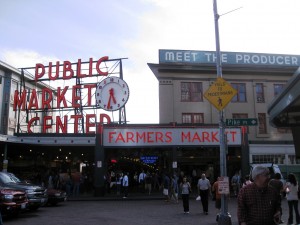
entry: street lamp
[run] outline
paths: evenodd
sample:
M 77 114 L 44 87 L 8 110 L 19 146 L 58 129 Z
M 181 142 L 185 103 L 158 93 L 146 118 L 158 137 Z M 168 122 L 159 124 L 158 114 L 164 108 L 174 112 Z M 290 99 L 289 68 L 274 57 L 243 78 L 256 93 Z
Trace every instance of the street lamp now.
M 220 145 L 220 173 L 221 177 L 225 177 L 227 175 L 226 162 L 226 150 L 225 135 L 224 128 L 225 130 L 224 121 L 224 113 L 223 109 L 219 111 L 219 115 Z M 213 5 L 215 24 L 215 28 L 216 50 L 216 58 L 217 76 L 218 78 L 222 78 L 222 73 L 221 54 L 220 50 L 219 33 L 218 20 L 220 16 L 218 15 L 217 8 L 217 0 L 213 0 Z M 231 217 L 229 213 L 228 212 L 228 204 L 227 197 L 224 193 L 221 196 L 221 211 L 218 217 L 218 224 L 221 225 L 231 225 Z

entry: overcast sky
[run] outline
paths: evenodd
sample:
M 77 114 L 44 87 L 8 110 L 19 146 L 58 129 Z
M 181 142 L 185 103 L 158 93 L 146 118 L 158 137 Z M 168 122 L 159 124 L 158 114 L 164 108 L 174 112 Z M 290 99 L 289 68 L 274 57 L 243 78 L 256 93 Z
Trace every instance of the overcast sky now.
M 2 0 L 0 4 L 0 60 L 5 62 L 17 68 L 35 66 L 36 62 L 47 64 L 56 60 L 76 62 L 80 58 L 85 62 L 92 56 L 95 60 L 107 55 L 111 58 L 129 58 L 123 61 L 123 75 L 130 88 L 130 97 L 126 106 L 127 120 L 131 123 L 158 123 L 158 82 L 148 67 L 146 63 L 158 63 L 158 49 L 165 49 L 204 50 L 215 51 L 215 39 L 213 5 L 213 0 L 112 0 L 108 1 L 100 0 L 25 0 Z M 290 54 L 300 55 L 300 0 L 218 0 L 218 11 L 221 16 L 219 22 L 221 51 Z

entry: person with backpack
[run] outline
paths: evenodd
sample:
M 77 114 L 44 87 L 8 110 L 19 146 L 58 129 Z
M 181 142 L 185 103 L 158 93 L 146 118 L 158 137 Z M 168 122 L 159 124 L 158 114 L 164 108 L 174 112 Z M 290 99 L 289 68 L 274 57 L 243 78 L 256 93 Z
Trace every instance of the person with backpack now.
M 231 180 L 231 184 L 234 196 L 236 197 L 238 194 L 240 187 L 240 179 L 239 172 L 237 171 L 234 176 L 233 176 Z

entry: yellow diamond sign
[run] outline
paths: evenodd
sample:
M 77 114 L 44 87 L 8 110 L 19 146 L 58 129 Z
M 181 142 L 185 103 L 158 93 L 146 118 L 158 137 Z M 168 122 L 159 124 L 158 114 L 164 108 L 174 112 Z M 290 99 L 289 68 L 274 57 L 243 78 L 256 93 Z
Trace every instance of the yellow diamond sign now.
M 217 79 L 204 94 L 204 97 L 220 111 L 226 107 L 226 106 L 236 94 L 238 92 L 233 88 L 232 88 L 230 84 L 226 82 L 223 78 L 219 77 Z

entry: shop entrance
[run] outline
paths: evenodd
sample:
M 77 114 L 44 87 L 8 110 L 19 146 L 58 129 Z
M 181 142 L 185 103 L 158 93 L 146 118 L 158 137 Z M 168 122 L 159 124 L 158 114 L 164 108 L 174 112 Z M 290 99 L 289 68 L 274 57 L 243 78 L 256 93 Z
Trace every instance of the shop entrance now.
M 219 147 L 183 147 L 151 148 L 105 148 L 105 156 L 107 164 L 107 176 L 111 182 L 115 182 L 117 174 L 129 173 L 129 177 L 131 185 L 131 188 L 136 189 L 137 182 L 136 177 L 143 171 L 146 173 L 157 174 L 161 178 L 163 174 L 167 173 L 171 175 L 174 173 L 179 174 L 183 174 L 187 176 L 195 187 L 202 173 L 205 173 L 207 177 L 212 183 L 216 180 L 220 173 L 220 159 Z M 240 148 L 229 147 L 227 157 L 227 174 L 229 177 L 233 176 L 236 170 L 240 170 L 241 165 L 240 154 Z
M 143 170 L 147 174 L 151 175 L 153 183 L 153 187 L 152 191 L 156 192 L 160 191 L 161 180 L 162 174 L 166 173 L 170 173 L 171 154 L 172 152 L 170 148 L 105 148 L 105 160 L 107 164 L 106 181 L 105 188 L 107 192 L 117 192 L 117 185 L 118 177 L 128 173 L 129 181 L 129 188 L 131 192 L 144 192 L 145 188 L 140 186 L 138 179 L 139 175 Z

